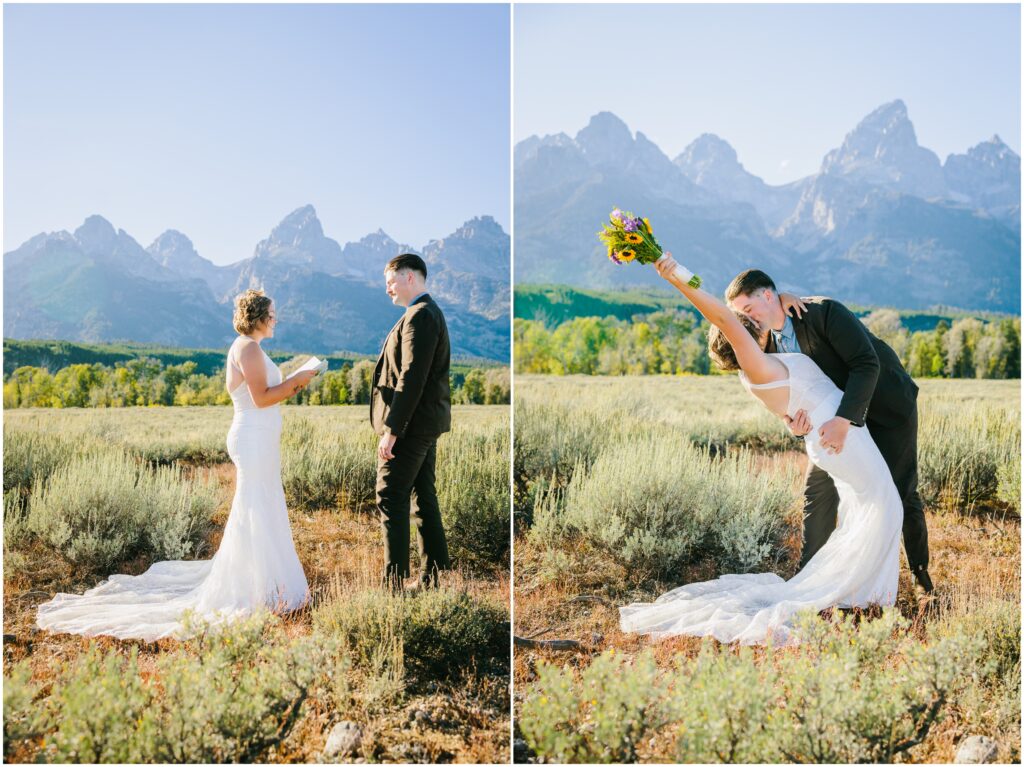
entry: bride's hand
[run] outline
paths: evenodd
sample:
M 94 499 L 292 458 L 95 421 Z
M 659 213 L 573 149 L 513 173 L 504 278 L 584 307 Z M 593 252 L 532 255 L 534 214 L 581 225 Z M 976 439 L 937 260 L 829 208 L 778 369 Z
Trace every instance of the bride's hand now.
M 791 418 L 787 415 L 783 417 L 789 430 L 795 437 L 802 438 L 811 431 L 812 426 L 806 411 L 802 409 L 796 412 L 796 418 Z
M 780 300 L 784 313 L 800 319 L 807 310 L 807 308 L 803 301 L 797 296 L 792 294 L 780 292 L 778 296 Z
M 293 386 L 293 394 L 307 387 L 313 378 L 317 375 L 317 371 L 313 370 L 307 370 L 305 371 L 301 371 L 292 376 Z
M 677 263 L 670 252 L 666 251 L 663 258 L 656 262 L 655 263 L 655 267 L 661 277 L 668 279 L 674 271 Z

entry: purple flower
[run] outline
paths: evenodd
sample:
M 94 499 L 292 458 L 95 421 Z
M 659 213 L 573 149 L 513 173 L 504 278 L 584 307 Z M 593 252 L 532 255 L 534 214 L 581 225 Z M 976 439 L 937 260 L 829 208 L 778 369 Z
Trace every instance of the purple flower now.
M 622 222 L 622 217 L 623 215 L 620 209 L 616 208 L 611 212 L 610 217 L 614 221 Z
M 609 256 L 612 261 L 618 265 L 620 265 L 623 263 L 618 257 L 617 253 L 613 251 L 609 251 Z
M 623 229 L 627 232 L 634 232 L 638 230 L 639 224 L 639 219 L 635 218 L 631 218 L 625 220 L 623 224 Z

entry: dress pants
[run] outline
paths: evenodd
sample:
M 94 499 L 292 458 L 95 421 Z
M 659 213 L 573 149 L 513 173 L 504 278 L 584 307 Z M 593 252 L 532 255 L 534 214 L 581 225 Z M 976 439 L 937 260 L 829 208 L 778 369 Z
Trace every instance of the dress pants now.
M 437 585 L 438 571 L 450 567 L 448 550 L 435 488 L 436 436 L 407 435 L 396 440 L 391 460 L 383 460 L 378 455 L 376 494 L 377 507 L 380 517 L 386 552 L 384 584 L 393 588 L 399 588 L 402 580 L 410 575 L 410 515 L 415 520 L 420 554 L 420 581 Z

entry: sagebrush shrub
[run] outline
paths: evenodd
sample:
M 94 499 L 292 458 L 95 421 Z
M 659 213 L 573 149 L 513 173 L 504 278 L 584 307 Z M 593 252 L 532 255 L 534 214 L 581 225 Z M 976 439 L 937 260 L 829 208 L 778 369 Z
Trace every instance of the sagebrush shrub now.
M 94 439 L 65 434 L 9 427 L 5 425 L 3 436 L 3 460 L 4 492 L 18 491 L 25 495 L 31 490 L 33 483 L 44 481 L 58 468 L 75 458 L 105 452 L 111 452 L 111 448 Z
M 307 417 L 286 420 L 282 438 L 282 480 L 289 504 L 309 509 L 334 507 L 342 503 L 357 509 L 373 502 L 376 472 L 376 449 L 377 438 L 369 427 L 361 428 L 316 421 Z
M 129 557 L 145 554 L 153 559 L 177 559 L 196 554 L 211 515 L 217 505 L 217 487 L 212 479 L 186 481 L 180 469 L 173 467 L 148 468 L 122 453 L 109 452 L 75 459 L 55 470 L 48 479 L 33 486 L 26 525 L 30 531 L 85 572 L 104 574 Z
M 1000 679 L 1021 663 L 1021 612 L 1019 603 L 993 599 L 986 602 L 971 605 L 969 611 L 949 617 L 931 628 L 930 634 L 937 640 L 959 636 L 970 636 L 982 643 L 979 656 L 982 660 L 979 670 L 988 678 Z
M 355 662 L 366 668 L 379 670 L 382 648 L 388 654 L 396 644 L 400 646 L 405 669 L 417 679 L 449 678 L 463 670 L 491 665 L 508 666 L 508 615 L 504 607 L 472 597 L 464 592 L 445 589 L 432 590 L 409 597 L 394 595 L 380 589 L 369 589 L 324 603 L 314 614 L 314 625 L 318 631 L 340 639 Z
M 891 608 L 878 619 L 855 624 L 851 619 L 822 620 L 816 613 L 804 614 L 798 623 L 799 646 L 757 653 L 706 642 L 697 660 L 681 660 L 674 669 L 657 671 L 648 652 L 617 662 L 613 673 L 607 673 L 609 652 L 581 672 L 540 664 L 537 681 L 523 704 L 520 725 L 529 744 L 540 757 L 550 761 L 635 761 L 638 733 L 656 727 L 675 734 L 675 759 L 681 763 L 754 762 L 830 763 L 889 762 L 921 743 L 935 722 L 941 720 L 960 689 L 974 676 L 986 651 L 984 641 L 960 632 L 925 644 L 907 630 L 907 623 Z
M 998 479 L 997 498 L 1015 508 L 1019 512 L 1021 508 L 1021 456 L 1018 452 L 1008 461 L 999 466 L 998 473 Z
M 642 739 L 664 723 L 665 689 L 652 655 L 648 651 L 635 658 L 624 657 L 613 649 L 598 656 L 578 675 L 571 666 L 560 667 L 546 662 L 538 664 L 538 681 L 523 702 L 519 724 L 525 737 L 535 752 L 550 763 L 629 763 L 637 761 L 637 749 Z
M 954 403 L 938 401 L 922 405 L 918 443 L 920 491 L 925 503 L 961 507 L 996 498 L 1002 481 L 1006 493 L 1014 493 L 1010 474 L 1019 466 L 1021 446 L 1019 413 L 988 403 Z
M 35 700 L 39 693 L 41 685 L 33 681 L 31 666 L 27 660 L 12 665 L 8 674 L 4 674 L 3 687 L 3 733 L 5 762 L 15 746 L 21 741 L 33 738 L 44 729 L 44 723 L 35 704 Z
M 454 564 L 465 569 L 479 571 L 507 568 L 510 554 L 509 449 L 508 418 L 497 420 L 493 427 L 472 429 L 465 427 L 457 428 L 440 439 L 438 446 L 436 487 L 450 552 Z
M 46 734 L 42 756 L 51 761 L 93 762 L 236 763 L 265 761 L 272 750 L 287 738 L 315 687 L 326 683 L 326 673 L 336 649 L 331 642 L 313 637 L 289 642 L 270 615 L 262 614 L 215 629 L 197 625 L 197 637 L 180 648 L 159 656 L 154 673 L 140 674 L 136 646 L 127 653 L 93 644 L 78 660 L 57 674 L 47 695 L 29 706 L 32 711 L 15 719 L 16 724 L 30 719 L 44 724 L 34 726 Z M 5 709 L 8 685 L 13 681 L 21 711 L 28 695 L 23 672 L 15 671 L 5 682 Z
M 636 579 L 671 578 L 682 566 L 711 555 L 725 570 L 744 572 L 756 568 L 779 543 L 785 515 L 796 502 L 791 474 L 757 472 L 752 456 L 742 451 L 718 458 L 687 443 L 673 443 L 658 435 L 646 434 L 632 441 L 609 444 L 589 469 L 578 467 L 564 493 L 553 493 L 537 508 L 531 538 L 542 547 L 560 548 L 566 539 L 580 537 L 630 570 Z

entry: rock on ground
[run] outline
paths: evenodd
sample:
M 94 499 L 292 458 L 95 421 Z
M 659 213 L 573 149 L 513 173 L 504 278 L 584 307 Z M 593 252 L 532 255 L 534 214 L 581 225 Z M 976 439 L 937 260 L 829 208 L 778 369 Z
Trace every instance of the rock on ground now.
M 361 728 L 355 723 L 350 721 L 343 721 L 336 724 L 329 733 L 323 753 L 325 759 L 353 756 L 357 754 L 362 744 L 363 736 Z
M 997 757 L 998 749 L 997 742 L 985 736 L 970 736 L 962 741 L 956 753 L 954 763 L 965 764 L 995 763 Z

